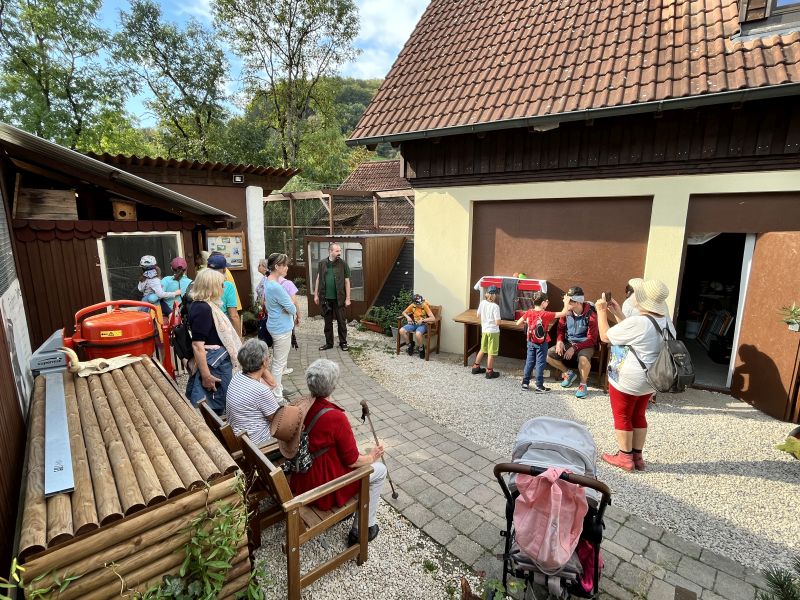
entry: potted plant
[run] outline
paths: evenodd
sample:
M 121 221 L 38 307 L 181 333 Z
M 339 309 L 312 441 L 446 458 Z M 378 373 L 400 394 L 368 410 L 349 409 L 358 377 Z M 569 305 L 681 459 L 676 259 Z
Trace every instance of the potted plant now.
M 386 307 L 380 306 L 372 306 L 361 321 L 362 325 L 367 329 L 381 333 L 396 336 L 397 322 L 402 312 L 411 302 L 412 293 L 407 290 L 401 290 Z
M 385 333 L 389 325 L 387 322 L 387 315 L 388 311 L 385 307 L 377 306 L 372 306 L 367 312 L 362 320 L 360 321 L 362 325 L 369 330 L 379 333 Z
M 783 322 L 787 324 L 790 331 L 800 332 L 800 306 L 793 302 L 791 306 L 785 306 L 780 309 L 780 312 Z

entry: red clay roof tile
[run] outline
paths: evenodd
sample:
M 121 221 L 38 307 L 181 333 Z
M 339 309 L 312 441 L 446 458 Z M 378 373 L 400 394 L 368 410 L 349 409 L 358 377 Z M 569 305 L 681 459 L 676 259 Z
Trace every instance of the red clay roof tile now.
M 352 135 L 352 140 L 433 129 L 609 106 L 615 106 L 789 83 L 800 83 L 800 31 L 741 42 L 730 39 L 739 30 L 737 0 L 577 0 L 573 2 L 546 0 L 532 4 L 525 0 L 432 0 L 429 6 Z

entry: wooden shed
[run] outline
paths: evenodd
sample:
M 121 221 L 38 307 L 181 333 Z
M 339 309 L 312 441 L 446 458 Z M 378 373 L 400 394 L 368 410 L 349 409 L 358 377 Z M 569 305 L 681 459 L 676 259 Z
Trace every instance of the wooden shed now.
M 342 247 L 342 259 L 347 262 L 351 273 L 351 305 L 347 318 L 352 319 L 365 314 L 369 307 L 374 304 L 399 258 L 407 238 L 401 235 L 379 234 L 366 234 L 347 236 L 306 236 L 304 241 L 307 270 L 309 297 L 312 298 L 320 260 L 327 259 L 329 243 L 336 242 Z M 309 316 L 321 315 L 320 308 L 312 301 L 308 303 Z
M 55 582 L 73 578 L 57 596 L 61 598 L 101 599 L 119 597 L 120 592 L 144 591 L 160 582 L 164 575 L 177 573 L 184 559 L 192 521 L 201 516 L 210 517 L 224 505 L 241 503 L 241 493 L 237 488 L 237 465 L 157 363 L 144 356 L 140 362 L 106 373 L 82 378 L 65 371 L 63 378 L 75 490 L 44 497 L 44 466 L 46 377 L 40 374 L 35 381 L 25 474 L 19 556 L 23 563 L 26 594 L 51 589 Z M 247 586 L 250 570 L 246 533 L 243 525 L 221 597 L 232 597 Z

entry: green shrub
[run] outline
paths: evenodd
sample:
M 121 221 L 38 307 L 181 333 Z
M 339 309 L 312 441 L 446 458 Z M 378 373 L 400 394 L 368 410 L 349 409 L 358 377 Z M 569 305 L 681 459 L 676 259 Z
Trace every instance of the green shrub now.
M 402 312 L 411 302 L 412 298 L 412 294 L 410 290 L 403 289 L 394 297 L 386 307 L 373 305 L 367 312 L 364 319 L 379 324 L 387 334 L 391 335 L 391 327 L 396 327 L 399 318 Z

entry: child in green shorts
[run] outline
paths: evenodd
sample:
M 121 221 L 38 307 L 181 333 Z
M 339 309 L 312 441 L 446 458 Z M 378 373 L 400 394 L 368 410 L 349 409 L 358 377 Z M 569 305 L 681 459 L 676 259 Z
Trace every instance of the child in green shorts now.
M 500 373 L 493 369 L 494 361 L 499 351 L 500 323 L 500 309 L 496 301 L 500 290 L 492 284 L 488 289 L 477 310 L 477 314 L 481 322 L 481 345 L 480 350 L 477 354 L 472 369 L 472 374 L 479 374 L 484 373 L 487 380 L 499 377 Z M 482 368 L 480 364 L 485 353 L 487 357 L 487 368 Z

